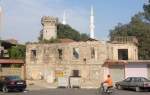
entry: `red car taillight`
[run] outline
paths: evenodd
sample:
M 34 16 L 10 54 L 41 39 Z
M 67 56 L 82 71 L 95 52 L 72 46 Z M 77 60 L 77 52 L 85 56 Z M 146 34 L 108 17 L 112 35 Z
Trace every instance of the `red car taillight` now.
M 149 87 L 150 85 L 150 84 L 146 83 L 144 83 L 144 87 Z

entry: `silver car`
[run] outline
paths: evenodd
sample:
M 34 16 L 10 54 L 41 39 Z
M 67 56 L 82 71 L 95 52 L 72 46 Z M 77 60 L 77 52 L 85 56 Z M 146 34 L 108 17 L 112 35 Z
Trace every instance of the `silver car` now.
M 115 85 L 117 89 L 125 89 L 126 87 L 126 89 L 130 88 L 135 90 L 136 91 L 146 90 L 150 90 L 150 80 L 147 79 L 143 77 L 129 77 L 124 80 L 119 82 L 118 83 L 117 81 Z

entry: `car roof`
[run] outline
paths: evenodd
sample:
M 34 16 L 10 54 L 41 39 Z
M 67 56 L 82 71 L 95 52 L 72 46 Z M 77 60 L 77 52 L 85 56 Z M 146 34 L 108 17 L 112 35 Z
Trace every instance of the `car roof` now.
M 145 78 L 143 77 L 126 77 L 129 78 Z

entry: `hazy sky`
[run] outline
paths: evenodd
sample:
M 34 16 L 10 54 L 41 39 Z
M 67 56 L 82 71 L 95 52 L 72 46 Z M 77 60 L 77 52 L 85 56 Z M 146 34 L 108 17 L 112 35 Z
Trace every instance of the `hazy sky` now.
M 120 22 L 123 23 L 128 23 L 130 20 L 131 16 L 132 16 L 140 11 L 143 11 L 143 4 L 147 2 L 147 0 L 0 0 L 0 5 L 2 6 L 3 12 L 2 30 L 0 34 L 2 39 L 6 39 L 11 38 L 17 39 L 19 42 L 36 41 L 39 35 L 40 30 L 42 29 L 41 22 L 41 17 L 44 16 L 54 16 L 59 17 L 59 21 L 62 21 L 63 11 L 66 10 L 67 14 L 67 23 L 73 27 L 81 32 L 88 33 L 89 35 L 89 24 L 90 10 L 90 6 L 93 5 L 94 6 L 95 22 L 96 29 L 95 30 L 95 35 L 97 39 L 101 40 L 105 40 L 108 38 L 109 30 L 111 29 Z

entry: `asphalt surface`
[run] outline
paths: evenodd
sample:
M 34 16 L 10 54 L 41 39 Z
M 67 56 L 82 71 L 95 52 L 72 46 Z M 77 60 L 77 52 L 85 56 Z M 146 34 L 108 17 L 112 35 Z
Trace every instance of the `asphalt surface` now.
M 97 92 L 95 89 L 80 89 L 74 88 L 76 89 L 70 89 L 60 88 L 58 89 L 50 89 L 40 90 L 32 91 L 28 90 L 30 91 L 20 92 L 14 92 L 4 93 L 0 92 L 0 95 L 97 95 L 96 91 Z M 138 92 L 126 90 L 115 90 L 115 95 L 150 95 L 150 92 Z

